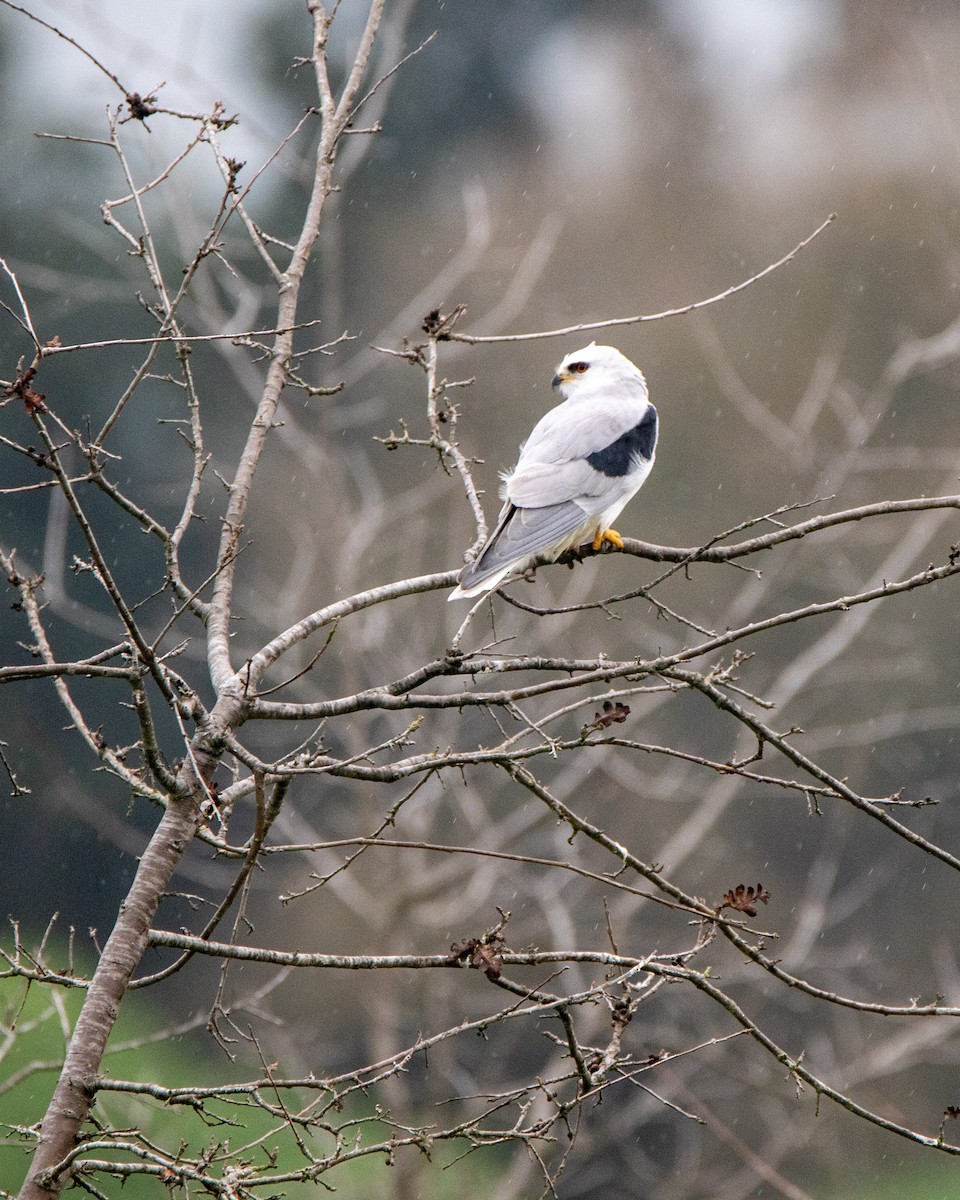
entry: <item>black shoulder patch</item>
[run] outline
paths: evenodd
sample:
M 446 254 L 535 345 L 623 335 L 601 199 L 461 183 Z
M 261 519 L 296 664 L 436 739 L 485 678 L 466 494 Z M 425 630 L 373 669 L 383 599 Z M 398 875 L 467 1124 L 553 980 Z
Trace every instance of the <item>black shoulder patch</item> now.
M 658 422 L 656 409 L 650 404 L 639 423 L 606 447 L 587 456 L 587 462 L 596 470 L 609 477 L 621 477 L 629 474 L 636 467 L 638 460 L 652 460 L 657 440 Z

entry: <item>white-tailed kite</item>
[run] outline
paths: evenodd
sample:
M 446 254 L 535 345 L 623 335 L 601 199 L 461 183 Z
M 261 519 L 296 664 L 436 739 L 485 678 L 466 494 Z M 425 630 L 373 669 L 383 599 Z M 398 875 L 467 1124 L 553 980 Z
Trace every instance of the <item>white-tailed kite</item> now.
M 595 550 L 606 540 L 621 548 L 622 538 L 610 525 L 646 479 L 653 465 L 658 431 L 657 412 L 649 400 L 645 379 L 639 369 L 615 348 L 593 344 L 567 355 L 558 367 L 552 383 L 565 400 L 542 417 L 523 446 L 515 469 L 505 475 L 501 496 L 506 500 L 495 528 L 475 560 L 465 566 L 449 600 L 473 597 L 496 588 L 507 576 L 521 573 L 540 558 L 555 559 L 566 550 L 592 539 Z

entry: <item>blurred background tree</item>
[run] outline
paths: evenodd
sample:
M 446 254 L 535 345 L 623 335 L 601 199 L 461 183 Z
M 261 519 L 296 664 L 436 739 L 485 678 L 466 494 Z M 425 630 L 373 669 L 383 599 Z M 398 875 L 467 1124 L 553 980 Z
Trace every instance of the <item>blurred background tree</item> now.
M 960 141 L 960 14 L 950 5 L 832 0 L 607 0 L 459 5 L 422 0 L 393 5 L 380 47 L 388 64 L 434 38 L 384 86 L 378 136 L 348 138 L 300 311 L 344 344 L 310 364 L 312 384 L 345 387 L 334 397 L 289 391 L 266 486 L 255 498 L 239 568 L 237 660 L 308 611 L 377 583 L 456 567 L 475 533 L 469 508 L 430 453 L 373 442 L 423 418 L 423 376 L 369 346 L 402 347 L 431 308 L 464 303 L 471 332 L 533 330 L 668 308 L 711 295 L 764 267 L 836 210 L 837 223 L 787 269 L 704 313 L 625 329 L 608 337 L 645 369 L 664 429 L 656 466 L 623 531 L 652 542 L 689 547 L 784 505 L 830 499 L 813 511 L 956 491 Z M 838 807 L 818 816 L 746 782 L 609 755 L 591 758 L 563 787 L 587 789 L 591 817 L 697 894 L 718 900 L 736 882 L 761 879 L 774 896 L 760 923 L 781 933 L 776 956 L 826 986 L 892 1002 L 959 1000 L 954 874 Z M 604 1123 L 589 1122 L 567 1164 L 559 1194 L 742 1197 L 794 1193 L 869 1196 L 874 1174 L 895 1172 L 900 1195 L 952 1195 L 921 1149 L 805 1105 L 735 1044 L 651 1085 L 709 1120 L 706 1130 L 654 1102 L 605 1098 Z M 139 268 L 97 212 L 125 183 L 102 147 L 35 136 L 39 132 L 103 138 L 105 106 L 119 99 L 87 58 L 9 6 L 0 7 L 0 252 L 25 288 L 37 329 L 73 344 L 152 335 Z M 776 727 L 803 727 L 802 749 L 869 795 L 936 799 L 915 818 L 925 836 L 955 849 L 958 738 L 956 601 L 947 582 L 826 625 L 792 625 L 769 634 L 743 685 L 777 704 Z M 6 689 L 0 739 L 25 795 L 4 788 L 0 908 L 36 938 L 60 912 L 55 938 L 110 928 L 156 814 L 104 774 L 93 775 L 45 680 Z M 248 174 L 269 158 L 312 103 L 301 4 L 169 3 L 153 14 L 114 1 L 73 6 L 30 0 L 27 10 L 64 30 L 145 95 L 163 81 L 162 104 L 204 113 L 216 98 L 240 118 L 223 143 Z M 314 949 L 438 950 L 511 912 L 511 945 L 605 939 L 602 910 L 537 877 L 415 859 L 365 861 L 295 904 L 276 901 L 340 862 L 343 850 L 276 867 L 250 894 L 257 943 Z M 953 1027 L 916 1022 L 894 1034 L 853 1013 L 816 1014 L 801 998 L 772 997 L 760 971 L 725 961 L 725 985 L 742 984 L 763 1017 L 890 1119 L 932 1130 L 957 1099 Z M 714 630 L 860 589 L 888 567 L 895 578 L 942 559 L 958 535 L 953 515 L 939 523 L 856 525 L 821 551 L 785 551 L 761 578 L 704 566 L 668 582 L 661 598 Z M 461 976 L 379 974 L 358 992 L 350 976 L 325 978 L 321 1021 L 312 984 L 289 981 L 270 994 L 277 1045 L 305 1071 L 385 1057 L 415 1037 L 431 1004 L 458 1011 Z M 582 339 L 444 347 L 443 370 L 478 382 L 457 394 L 460 437 L 493 517 L 498 474 L 550 399 L 552 365 Z M 81 545 L 58 492 L 0 495 L 1 540 L 44 576 L 50 623 L 63 656 L 81 655 L 104 628 L 97 585 L 69 568 Z M 375 684 L 444 649 L 462 619 L 437 592 L 395 622 L 368 617 L 330 644 L 323 683 L 303 682 L 307 701 Z M 425 787 L 403 836 L 458 840 L 563 856 L 566 832 L 503 783 L 488 791 L 468 774 L 464 794 Z M 179 404 L 169 356 L 116 432 L 131 490 L 166 520 L 179 510 L 191 462 L 175 452 Z M 261 369 L 246 350 L 224 341 L 192 355 L 215 470 L 231 474 L 259 393 Z M 116 347 L 49 359 L 42 387 L 70 426 L 101 425 L 142 357 L 138 348 Z M 553 620 L 548 648 L 571 657 L 652 655 L 678 645 L 678 629 L 644 606 L 617 623 L 596 612 Z M 385 811 L 380 794 L 333 780 L 277 819 L 288 842 L 319 843 L 370 832 Z M 167 268 L 201 237 L 218 184 L 189 158 L 148 201 Z M 272 327 L 275 293 L 223 272 L 197 283 L 186 316 L 197 335 Z M 309 130 L 284 148 L 248 201 L 259 227 L 295 238 L 311 174 Z M 691 698 L 651 707 L 631 735 L 723 759 L 746 750 L 741 738 Z M 611 556 L 572 571 L 541 571 L 525 602 L 566 606 L 636 587 L 637 561 Z M 184 1026 L 190 1054 L 214 1054 L 200 1034 L 218 976 L 211 964 L 154 989 L 155 1023 Z M 221 894 L 236 869 L 200 845 L 183 859 L 164 927 L 192 926 L 192 896 Z M 163 569 L 140 553 L 144 535 L 117 524 L 105 544 L 118 580 L 143 596 L 163 584 Z M 648 1055 L 725 1032 L 665 1003 L 639 1040 Z M 217 549 L 220 501 L 210 478 L 183 562 L 198 581 Z M 526 1195 L 536 1186 L 517 1164 L 460 1167 L 458 1191 Z M 177 150 L 179 132 L 153 118 L 128 143 L 140 179 L 162 168 Z M 335 83 L 342 83 L 368 5 L 344 0 L 328 48 Z M 614 928 L 659 945 L 657 918 L 614 903 Z M 347 756 L 396 728 L 330 729 L 332 751 Z M 14 321 L 0 321 L 2 377 L 28 349 Z M 529 638 L 536 621 L 500 605 L 496 636 Z M 23 616 L 0 612 L 5 661 L 17 661 Z M 83 694 L 92 726 L 116 720 L 115 703 L 92 688 Z M 424 1104 L 439 1098 L 429 1080 L 413 1074 L 389 1085 Z M 254 278 L 253 248 L 230 229 L 225 253 Z M 35 483 L 32 464 L 7 457 L 0 486 Z M 398 1196 L 426 1187 L 417 1162 L 394 1173 Z M 181 667 L 203 695 L 203 654 L 189 645 Z M 268 729 L 256 747 L 266 757 L 282 746 Z

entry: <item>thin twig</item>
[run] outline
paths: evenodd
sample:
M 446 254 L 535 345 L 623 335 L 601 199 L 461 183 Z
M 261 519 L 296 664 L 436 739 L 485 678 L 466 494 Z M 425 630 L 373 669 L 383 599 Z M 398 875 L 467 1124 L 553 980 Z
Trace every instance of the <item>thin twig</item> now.
M 814 231 L 783 256 L 748 278 L 710 297 L 656 313 L 609 319 L 584 323 L 548 330 L 526 333 L 493 335 L 473 335 L 466 333 L 451 332 L 448 336 L 449 340 L 475 345 L 482 344 L 496 344 L 548 339 L 580 333 L 644 323 L 687 314 L 720 302 L 746 289 L 790 262 L 831 224 L 836 220 L 837 214 L 831 213 Z

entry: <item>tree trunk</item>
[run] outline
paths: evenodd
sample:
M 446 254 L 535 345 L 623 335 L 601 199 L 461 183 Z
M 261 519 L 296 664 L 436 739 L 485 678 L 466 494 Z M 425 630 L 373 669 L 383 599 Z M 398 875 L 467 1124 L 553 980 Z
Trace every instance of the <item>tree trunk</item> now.
M 200 823 L 201 784 L 197 783 L 190 795 L 172 798 L 142 857 L 130 891 L 121 906 L 116 924 L 103 950 L 70 1042 L 61 1074 L 41 1127 L 38 1146 L 19 1200 L 48 1200 L 61 1192 L 70 1175 L 70 1166 L 57 1170 L 77 1144 L 95 1098 L 97 1080 L 105 1048 L 128 984 L 146 949 L 148 931 L 160 901 L 183 854 Z

